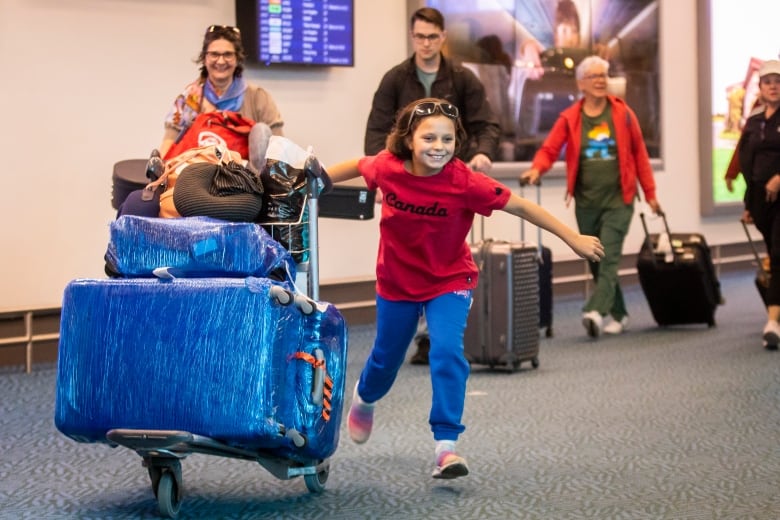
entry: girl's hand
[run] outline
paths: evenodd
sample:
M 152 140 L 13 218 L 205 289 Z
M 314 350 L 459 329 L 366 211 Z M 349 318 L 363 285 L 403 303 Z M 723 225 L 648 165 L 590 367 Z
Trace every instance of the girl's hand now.
M 574 251 L 580 256 L 592 262 L 599 262 L 604 256 L 604 249 L 598 237 L 586 235 L 578 235 L 575 241 L 571 246 Z

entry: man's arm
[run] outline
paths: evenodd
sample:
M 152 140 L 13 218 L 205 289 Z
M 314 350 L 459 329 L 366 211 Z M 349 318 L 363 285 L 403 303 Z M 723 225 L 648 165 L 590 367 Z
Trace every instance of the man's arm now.
M 364 151 L 365 155 L 375 155 L 385 148 L 386 139 L 392 128 L 397 110 L 397 94 L 393 79 L 393 72 L 392 70 L 385 74 L 381 81 L 379 86 L 374 95 L 366 127 L 364 142 Z

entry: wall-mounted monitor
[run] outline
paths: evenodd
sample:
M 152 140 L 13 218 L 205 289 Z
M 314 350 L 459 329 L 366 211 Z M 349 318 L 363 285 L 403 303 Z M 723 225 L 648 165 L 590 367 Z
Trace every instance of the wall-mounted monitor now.
M 247 62 L 268 66 L 340 66 L 349 67 L 354 65 L 354 0 L 235 0 L 237 25 L 241 31 L 242 39 L 248 55 Z

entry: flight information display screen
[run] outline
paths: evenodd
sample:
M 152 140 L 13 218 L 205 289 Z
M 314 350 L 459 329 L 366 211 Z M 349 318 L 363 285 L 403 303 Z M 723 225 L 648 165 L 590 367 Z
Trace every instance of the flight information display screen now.
M 242 37 L 250 61 L 264 65 L 354 66 L 354 31 L 353 0 L 256 0 L 252 2 L 236 0 L 237 25 L 242 33 Z

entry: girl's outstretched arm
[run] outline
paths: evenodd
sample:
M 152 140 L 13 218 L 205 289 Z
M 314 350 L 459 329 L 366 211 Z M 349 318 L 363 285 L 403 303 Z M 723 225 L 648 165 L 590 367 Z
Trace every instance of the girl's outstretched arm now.
M 513 215 L 523 218 L 529 222 L 542 228 L 558 236 L 578 255 L 591 261 L 598 262 L 604 255 L 604 248 L 597 237 L 580 234 L 559 220 L 549 212 L 537 204 L 512 193 L 503 210 Z
M 358 168 L 358 164 L 359 158 L 350 160 L 334 164 L 326 168 L 329 177 L 334 184 L 359 177 L 360 175 Z

